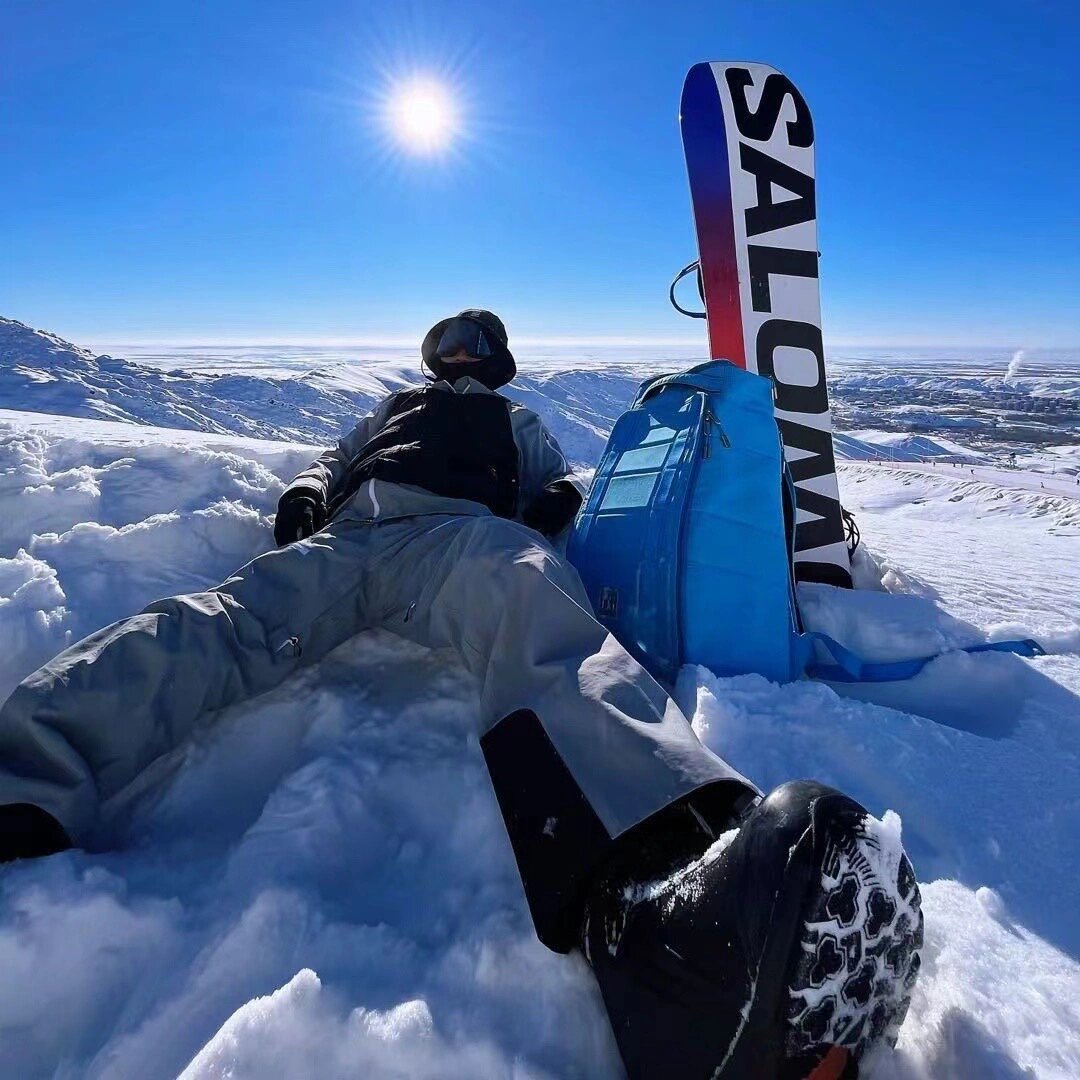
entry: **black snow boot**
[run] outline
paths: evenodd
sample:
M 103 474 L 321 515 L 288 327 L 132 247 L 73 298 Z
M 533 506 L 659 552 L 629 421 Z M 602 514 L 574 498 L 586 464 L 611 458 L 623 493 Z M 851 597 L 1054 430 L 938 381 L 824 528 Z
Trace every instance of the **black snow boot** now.
M 918 887 L 897 833 L 841 793 L 810 781 L 785 784 L 745 813 L 737 827 L 719 837 L 702 855 L 653 881 L 628 873 L 626 862 L 598 883 L 586 907 L 582 945 L 598 980 L 624 1063 L 632 1080 L 758 1080 L 833 1080 L 857 1076 L 859 1059 L 879 1041 L 895 1042 L 919 968 L 923 926 Z
M 48 813 L 36 806 L 24 803 L 0 806 L 0 863 L 22 858 L 31 858 L 50 855 L 72 847 L 70 840 L 58 822 Z

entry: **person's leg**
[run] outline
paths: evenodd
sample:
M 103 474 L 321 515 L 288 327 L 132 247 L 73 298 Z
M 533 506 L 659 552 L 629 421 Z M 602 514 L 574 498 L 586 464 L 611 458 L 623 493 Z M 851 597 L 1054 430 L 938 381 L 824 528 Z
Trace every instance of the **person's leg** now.
M 436 521 L 418 519 L 402 548 L 400 531 L 391 526 L 376 528 L 370 558 L 389 628 L 428 646 L 454 648 L 480 681 L 484 732 L 481 743 L 511 838 L 539 936 L 554 948 L 570 948 L 576 931 L 582 890 L 600 863 L 610 860 L 616 839 L 666 808 L 683 805 L 683 816 L 697 829 L 695 812 L 723 831 L 735 810 L 757 796 L 756 789 L 702 744 L 669 696 L 595 619 L 577 573 L 535 532 L 508 520 L 486 516 Z M 684 805 L 694 792 L 694 808 Z
M 840 793 L 812 782 L 786 783 L 764 800 L 727 765 L 703 747 L 667 695 L 594 619 L 576 573 L 535 533 L 509 522 L 484 518 L 443 524 L 414 537 L 409 546 L 414 596 L 387 604 L 401 631 L 429 644 L 454 646 L 481 683 L 483 719 L 490 726 L 481 740 L 539 936 L 558 950 L 580 945 L 596 976 L 630 1077 L 783 1076 L 792 1079 L 846 1075 L 879 1042 L 895 1040 L 917 975 L 922 936 L 919 891 L 897 834 Z
M 156 601 L 139 614 L 110 625 L 68 648 L 18 686 L 0 711 L 0 806 L 27 805 L 47 811 L 77 845 L 88 842 L 98 821 L 100 807 L 138 777 L 153 762 L 182 744 L 203 715 L 260 693 L 279 683 L 301 663 L 311 663 L 362 628 L 368 601 L 363 553 L 369 529 L 344 525 L 258 557 L 214 590 Z

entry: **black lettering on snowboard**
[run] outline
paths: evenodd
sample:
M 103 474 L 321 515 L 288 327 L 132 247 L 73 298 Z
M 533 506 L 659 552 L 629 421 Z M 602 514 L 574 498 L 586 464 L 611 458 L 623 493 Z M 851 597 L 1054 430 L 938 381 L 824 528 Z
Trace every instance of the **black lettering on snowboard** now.
M 775 388 L 777 410 L 804 415 L 826 412 L 824 356 L 820 329 L 810 324 L 772 318 L 761 325 L 757 340 L 758 372 L 771 378 Z M 778 416 L 778 424 L 795 487 L 796 504 L 805 516 L 796 526 L 795 552 L 807 551 L 845 541 L 839 500 L 806 486 L 802 482 L 836 474 L 831 432 Z M 774 352 L 780 346 L 812 352 L 816 362 L 817 382 L 812 387 L 784 382 L 776 370 Z M 809 565 L 799 562 L 800 575 L 813 574 L 812 580 L 826 580 L 834 584 L 849 585 L 850 580 L 842 568 L 825 563 Z M 803 451 L 802 456 L 792 457 L 790 450 Z
M 825 372 L 822 336 L 820 328 L 809 323 L 780 319 L 772 319 L 764 322 L 759 329 L 756 341 L 757 371 L 773 380 L 776 391 L 776 406 L 779 410 L 804 414 L 820 414 L 828 411 L 828 403 L 825 391 Z M 781 347 L 810 351 L 816 362 L 816 380 L 811 386 L 784 382 L 775 369 L 775 351 Z
M 754 311 L 772 312 L 769 275 L 814 278 L 818 276 L 818 252 L 749 244 L 747 248 L 752 304 Z
M 770 74 L 765 80 L 757 112 L 750 111 L 745 90 L 754 84 L 749 70 L 729 67 L 725 73 L 738 128 L 742 135 L 756 141 L 767 141 L 772 137 L 786 98 L 790 97 L 795 107 L 796 119 L 787 121 L 787 138 L 790 145 L 798 147 L 810 147 L 814 138 L 812 118 L 808 107 L 800 92 L 785 76 L 779 73 Z
M 842 521 L 838 500 L 809 488 L 796 485 L 796 504 L 798 509 L 814 516 L 798 522 L 796 526 L 796 552 L 815 549 L 844 540 Z
M 835 464 L 831 436 L 829 432 L 784 418 L 778 418 L 778 425 L 785 448 L 797 449 L 804 452 L 804 456 L 787 462 L 793 481 L 797 484 L 801 481 L 832 474 L 835 470 Z
M 809 516 L 796 525 L 796 551 L 801 552 L 845 541 L 839 500 L 805 486 L 801 482 L 835 474 L 835 462 L 830 432 L 786 419 L 779 419 L 778 423 L 785 449 L 797 449 L 805 452 L 804 456 L 794 459 L 789 457 L 788 464 L 795 486 L 797 507 Z M 838 567 L 833 567 L 841 576 L 836 580 L 829 579 L 831 584 L 849 584 Z M 821 575 L 821 568 L 831 564 L 815 564 L 816 574 Z M 812 580 L 826 580 L 819 575 Z
M 814 178 L 744 143 L 740 143 L 740 167 L 755 177 L 758 204 L 745 210 L 747 236 L 754 236 L 804 222 L 816 220 L 816 204 Z M 792 193 L 796 198 L 773 202 L 772 196 L 773 185 Z

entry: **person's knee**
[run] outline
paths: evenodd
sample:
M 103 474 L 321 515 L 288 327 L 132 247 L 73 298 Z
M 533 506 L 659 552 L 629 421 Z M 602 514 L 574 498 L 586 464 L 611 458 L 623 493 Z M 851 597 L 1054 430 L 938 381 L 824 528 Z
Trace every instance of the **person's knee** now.
M 466 550 L 479 555 L 486 552 L 492 552 L 510 554 L 536 544 L 538 538 L 536 534 L 523 525 L 511 520 L 493 515 L 472 516 L 462 527 L 459 534 Z
M 481 578 L 491 581 L 504 602 L 515 605 L 530 606 L 555 593 L 567 593 L 569 568 L 549 549 L 539 544 L 525 544 L 516 548 L 493 552 L 484 562 Z
M 521 606 L 539 604 L 539 598 L 554 593 L 564 594 L 580 605 L 585 595 L 575 570 L 539 535 L 520 523 L 493 516 L 472 518 L 461 527 L 459 547 L 454 556 L 453 576 L 457 579 L 455 587 L 476 603 Z
M 220 590 L 209 590 L 201 592 L 174 595 L 153 602 L 143 610 L 142 615 L 167 615 L 173 617 L 184 618 L 194 616 L 214 617 L 223 614 L 226 606 L 235 606 L 236 602 L 232 597 Z

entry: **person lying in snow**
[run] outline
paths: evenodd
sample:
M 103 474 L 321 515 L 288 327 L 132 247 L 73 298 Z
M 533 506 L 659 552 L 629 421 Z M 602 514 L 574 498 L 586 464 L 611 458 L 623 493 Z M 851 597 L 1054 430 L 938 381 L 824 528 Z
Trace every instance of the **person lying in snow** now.
M 580 948 L 596 974 L 628 1072 L 641 1077 L 850 1076 L 867 1047 L 897 1033 L 917 970 L 922 931 L 917 887 L 907 857 L 860 806 L 836 791 L 808 781 L 785 784 L 767 797 L 701 743 L 669 696 L 596 620 L 577 574 L 549 542 L 570 523 L 582 501 L 565 458 L 537 415 L 497 393 L 517 373 L 503 324 L 492 312 L 475 309 L 437 323 L 420 349 L 431 380 L 391 395 L 290 484 L 280 499 L 274 532 L 279 548 L 256 558 L 215 589 L 162 600 L 70 647 L 19 685 L 0 712 L 0 857 L 6 860 L 93 845 L 102 820 L 151 765 L 178 746 L 206 714 L 267 690 L 365 628 L 384 627 L 425 646 L 453 648 L 479 682 L 481 744 L 539 938 L 557 952 Z

